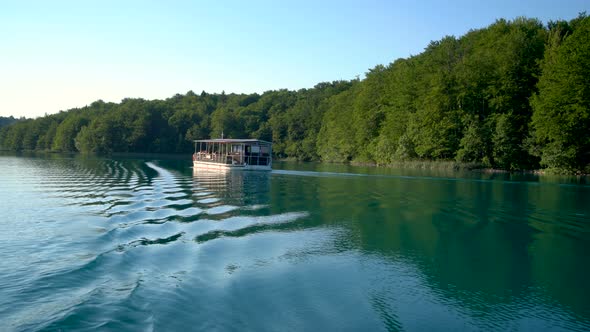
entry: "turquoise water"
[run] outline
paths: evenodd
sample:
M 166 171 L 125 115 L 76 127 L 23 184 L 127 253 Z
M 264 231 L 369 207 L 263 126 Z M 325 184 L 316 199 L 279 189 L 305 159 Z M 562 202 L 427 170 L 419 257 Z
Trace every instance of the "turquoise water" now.
M 314 164 L 275 163 L 273 172 L 194 173 L 189 160 L 168 160 L 157 157 L 127 157 L 107 158 L 57 155 L 4 155 L 0 155 L 0 200 L 3 212 L 0 221 L 0 330 L 14 331 L 59 330 L 253 330 L 257 331 L 310 330 L 504 331 L 509 330 L 590 330 L 590 186 L 585 178 L 386 169 Z

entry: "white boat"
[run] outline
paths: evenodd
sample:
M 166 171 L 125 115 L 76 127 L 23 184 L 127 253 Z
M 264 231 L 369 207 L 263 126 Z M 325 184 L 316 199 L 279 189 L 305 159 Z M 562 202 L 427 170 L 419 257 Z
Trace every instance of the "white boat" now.
M 194 140 L 195 150 L 193 157 L 193 165 L 196 170 L 200 169 L 215 170 L 257 170 L 270 171 L 272 166 L 272 143 L 266 141 L 255 139 L 210 139 L 206 140 Z

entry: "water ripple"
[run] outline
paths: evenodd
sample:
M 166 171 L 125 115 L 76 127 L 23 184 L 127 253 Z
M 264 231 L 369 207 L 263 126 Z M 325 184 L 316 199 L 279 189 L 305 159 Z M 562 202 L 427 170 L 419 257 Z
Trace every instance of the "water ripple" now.
M 53 156 L 46 158 L 0 158 L 3 207 L 6 216 L 0 220 L 0 250 L 3 254 L 0 272 L 0 320 L 5 330 L 486 330 L 590 330 L 586 257 L 589 233 L 588 186 L 541 185 L 512 181 L 394 176 L 329 172 L 291 171 L 220 173 L 190 170 L 190 163 L 156 160 Z

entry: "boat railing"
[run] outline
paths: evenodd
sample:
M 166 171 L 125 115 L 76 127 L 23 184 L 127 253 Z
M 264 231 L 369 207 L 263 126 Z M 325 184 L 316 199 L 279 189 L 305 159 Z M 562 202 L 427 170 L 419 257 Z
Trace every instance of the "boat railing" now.
M 226 163 L 230 164 L 233 162 L 226 157 L 230 157 L 229 155 L 225 155 L 214 152 L 197 152 L 193 154 L 193 160 L 198 161 L 217 163 L 220 163 L 224 164 Z
M 214 152 L 197 152 L 193 154 L 193 160 L 207 162 L 225 164 L 232 165 L 240 165 L 244 164 L 251 165 L 260 165 L 264 166 L 268 165 L 270 160 L 270 156 L 244 155 L 240 153 L 234 153 L 222 154 Z

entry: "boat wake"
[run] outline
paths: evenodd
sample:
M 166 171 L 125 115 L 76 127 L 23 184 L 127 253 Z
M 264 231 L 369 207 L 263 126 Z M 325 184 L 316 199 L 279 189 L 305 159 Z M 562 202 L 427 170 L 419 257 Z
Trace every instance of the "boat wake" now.
M 51 208 L 45 209 L 41 223 L 53 223 L 51 230 L 57 233 L 47 237 L 43 250 L 32 253 L 34 269 L 14 270 L 4 277 L 15 281 L 2 291 L 3 302 L 11 305 L 0 305 L 0 313 L 4 326 L 11 330 L 59 329 L 82 322 L 86 328 L 120 329 L 151 326 L 149 309 L 137 304 L 138 297 L 156 296 L 154 292 L 147 294 L 142 291 L 144 285 L 155 283 L 159 292 L 167 292 L 186 279 L 186 270 L 199 270 L 194 261 L 201 245 L 219 238 L 235 239 L 296 229 L 296 223 L 310 216 L 306 211 L 271 211 L 269 203 L 270 174 L 266 173 L 256 174 L 207 173 L 187 174 L 169 170 L 155 162 L 122 162 L 106 160 L 86 164 L 74 161 L 41 175 L 40 195 Z M 97 305 L 110 309 L 92 310 Z M 150 299 L 143 298 L 141 303 L 151 303 Z M 227 265 L 219 269 L 227 274 Z M 114 311 L 117 307 L 126 308 L 120 312 Z

